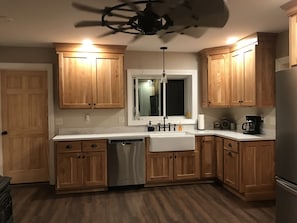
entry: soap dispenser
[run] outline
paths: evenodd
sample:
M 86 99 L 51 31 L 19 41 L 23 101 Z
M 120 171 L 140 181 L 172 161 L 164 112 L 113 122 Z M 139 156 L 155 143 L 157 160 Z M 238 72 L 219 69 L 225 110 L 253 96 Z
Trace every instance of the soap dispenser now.
M 147 130 L 150 131 L 154 131 L 155 130 L 154 125 L 153 127 L 151 121 L 149 121 L 149 123 L 147 127 Z

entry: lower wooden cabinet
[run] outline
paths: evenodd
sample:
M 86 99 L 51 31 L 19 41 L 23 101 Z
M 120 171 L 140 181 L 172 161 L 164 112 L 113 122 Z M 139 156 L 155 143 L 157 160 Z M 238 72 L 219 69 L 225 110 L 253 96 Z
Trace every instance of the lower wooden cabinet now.
M 199 179 L 199 153 L 195 151 L 184 151 L 182 152 L 160 152 L 148 153 L 147 158 L 147 183 L 166 183 L 175 181 L 194 180 Z
M 224 177 L 224 157 L 223 142 L 223 138 L 219 137 L 215 137 L 215 141 L 216 157 L 216 175 L 218 179 L 218 180 L 223 181 Z
M 215 137 L 213 136 L 203 136 L 201 139 L 201 178 L 212 178 L 216 177 L 216 158 Z
M 238 146 L 238 142 L 232 140 L 226 139 L 224 139 L 224 147 L 223 145 L 224 151 L 223 157 L 224 163 L 224 174 L 223 172 L 224 178 L 224 183 L 234 189 L 238 190 L 239 184 L 239 174 L 238 176 L 239 170 L 239 165 Z
M 274 156 L 275 152 L 275 141 L 261 141 L 239 142 L 228 139 L 224 139 L 224 184 L 243 199 L 246 200 L 261 200 L 274 199 L 275 187 L 275 183 L 274 179 L 275 175 L 275 160 Z
M 80 141 L 58 142 L 57 141 L 55 150 L 56 158 L 56 190 L 59 191 L 86 190 L 94 190 L 102 188 L 107 187 L 107 169 L 106 156 L 107 140 L 96 140 L 94 141 Z

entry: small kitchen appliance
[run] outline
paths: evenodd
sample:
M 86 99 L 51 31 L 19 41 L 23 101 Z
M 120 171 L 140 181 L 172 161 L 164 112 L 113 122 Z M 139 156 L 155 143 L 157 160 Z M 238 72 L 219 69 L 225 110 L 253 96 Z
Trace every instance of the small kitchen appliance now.
M 245 121 L 242 125 L 242 129 L 244 134 L 260 134 L 260 128 L 262 120 L 261 121 L 261 116 L 246 116 L 246 123 Z

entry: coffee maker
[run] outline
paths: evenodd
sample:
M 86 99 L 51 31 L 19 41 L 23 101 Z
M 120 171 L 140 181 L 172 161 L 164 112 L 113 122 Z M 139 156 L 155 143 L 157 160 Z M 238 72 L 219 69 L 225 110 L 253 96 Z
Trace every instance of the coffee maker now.
M 262 121 L 261 116 L 246 116 L 246 123 L 245 121 L 242 125 L 242 129 L 244 134 L 260 134 L 260 129 Z

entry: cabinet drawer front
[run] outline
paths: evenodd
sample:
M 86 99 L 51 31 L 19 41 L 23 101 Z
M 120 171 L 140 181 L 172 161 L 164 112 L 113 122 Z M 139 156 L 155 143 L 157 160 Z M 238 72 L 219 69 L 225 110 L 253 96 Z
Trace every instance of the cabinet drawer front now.
M 83 141 L 83 149 L 81 149 L 85 152 L 94 151 L 105 151 L 107 147 L 107 140 L 94 140 L 92 141 Z
M 226 149 L 234 152 L 238 152 L 238 142 L 233 140 L 228 139 L 224 139 L 224 149 Z
M 73 152 L 81 152 L 81 142 L 79 141 L 74 142 L 72 141 L 66 141 L 68 142 L 64 141 L 66 142 L 59 142 L 55 145 L 57 145 L 57 151 L 58 153 Z

